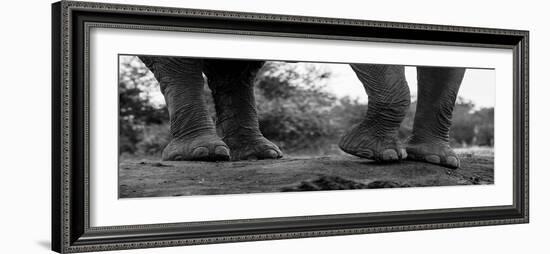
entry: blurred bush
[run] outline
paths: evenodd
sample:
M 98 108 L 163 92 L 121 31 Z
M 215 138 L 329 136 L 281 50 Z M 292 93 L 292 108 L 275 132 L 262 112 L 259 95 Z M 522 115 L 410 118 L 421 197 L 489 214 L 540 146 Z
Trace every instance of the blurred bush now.
M 332 95 L 324 91 L 326 80 L 330 77 L 330 73 L 318 65 L 310 64 L 296 64 L 280 62 L 267 62 L 259 72 L 256 79 L 256 98 L 260 128 L 265 137 L 271 140 L 287 153 L 325 153 L 326 148 L 330 149 L 330 144 L 337 138 L 338 130 L 335 126 L 335 121 L 330 116 L 337 99 Z
M 121 58 L 119 69 L 119 87 L 118 91 L 119 101 L 119 154 L 126 153 L 136 153 L 140 152 L 137 144 L 145 139 L 145 131 L 148 126 L 162 124 L 168 121 L 168 112 L 165 106 L 158 107 L 153 105 L 150 100 L 151 98 L 149 92 L 154 89 L 158 89 L 156 80 L 151 72 L 134 56 L 125 56 Z
M 338 98 L 325 90 L 326 84 L 331 75 L 329 70 L 318 64 L 302 63 L 267 62 L 258 73 L 255 83 L 255 92 L 260 128 L 264 136 L 277 144 L 286 154 L 297 155 L 324 155 L 341 153 L 337 146 L 339 137 L 352 126 L 360 122 L 368 105 L 348 97 Z M 128 56 L 120 60 L 119 82 L 119 154 L 158 155 L 169 141 L 169 122 L 167 109 L 164 104 L 151 103 L 151 91 L 158 91 L 158 84 L 151 72 L 135 57 Z M 475 146 L 492 146 L 494 142 L 493 128 L 494 108 L 476 109 L 472 102 L 459 97 L 456 103 L 451 131 L 451 142 L 454 147 Z M 398 133 L 402 139 L 409 137 L 412 130 L 416 103 L 414 98 Z M 205 83 L 205 95 L 211 116 L 215 121 L 215 115 L 212 97 L 207 85 Z

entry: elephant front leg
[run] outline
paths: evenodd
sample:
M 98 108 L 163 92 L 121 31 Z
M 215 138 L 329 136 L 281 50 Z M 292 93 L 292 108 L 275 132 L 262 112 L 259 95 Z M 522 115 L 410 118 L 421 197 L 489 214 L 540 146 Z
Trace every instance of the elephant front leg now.
M 340 148 L 344 151 L 350 154 L 369 159 L 380 161 L 393 161 L 406 158 L 407 154 L 398 139 L 398 130 L 403 119 L 410 104 L 410 93 L 406 80 L 403 66 L 358 64 L 352 64 L 351 66 L 364 86 L 368 96 L 368 107 L 366 115 L 362 122 L 355 126 L 347 133 L 342 138 L 339 143 Z
M 452 168 L 458 168 L 460 164 L 459 159 L 449 145 L 449 133 L 452 121 L 452 115 L 459 88 L 465 72 L 465 68 L 425 67 L 417 67 L 418 91 L 418 100 L 412 135 L 407 144 L 407 150 L 410 159 L 424 161 Z
M 255 105 L 255 101 L 253 87 L 253 81 L 257 71 L 263 64 L 263 62 L 257 61 L 217 60 L 205 60 L 205 72 L 208 80 L 208 84 L 212 91 L 216 108 L 217 118 L 216 124 L 218 133 L 225 143 L 230 147 L 231 156 L 231 160 L 261 159 L 272 159 L 281 158 L 283 154 L 277 146 L 263 136 L 259 129 L 258 117 Z
M 170 124 L 171 142 L 163 149 L 162 156 L 162 160 L 191 160 L 212 161 L 229 160 L 229 148 L 216 134 L 213 122 L 208 113 L 204 96 L 204 79 L 202 75 L 202 61 L 198 60 L 176 57 L 150 57 L 140 56 L 140 58 L 153 73 L 159 83 L 166 102 L 170 118 Z

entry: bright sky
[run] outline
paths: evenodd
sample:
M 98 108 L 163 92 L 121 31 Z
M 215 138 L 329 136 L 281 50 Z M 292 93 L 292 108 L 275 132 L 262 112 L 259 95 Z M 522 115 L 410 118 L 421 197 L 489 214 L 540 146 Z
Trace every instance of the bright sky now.
M 467 69 L 459 92 L 459 96 L 472 101 L 476 106 L 476 108 L 487 107 L 494 107 L 495 103 L 495 79 L 494 70 L 482 69 Z M 327 69 L 331 70 L 332 74 L 327 83 L 327 89 L 339 97 L 347 96 L 358 99 L 362 102 L 367 102 L 367 96 L 362 85 L 349 65 L 345 64 L 325 64 Z M 405 67 L 407 81 L 411 92 L 411 96 L 416 97 L 417 92 L 416 67 Z

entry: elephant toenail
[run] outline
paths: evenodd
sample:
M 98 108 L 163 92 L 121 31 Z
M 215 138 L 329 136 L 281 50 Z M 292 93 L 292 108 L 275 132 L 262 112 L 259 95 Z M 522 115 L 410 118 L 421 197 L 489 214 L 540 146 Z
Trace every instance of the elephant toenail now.
M 446 158 L 446 163 L 449 167 L 450 166 L 454 168 L 458 168 L 459 167 L 459 163 L 458 159 L 454 156 L 449 156 L 447 157 Z
M 428 162 L 436 164 L 439 164 L 440 162 L 440 157 L 436 155 L 427 155 L 429 156 L 425 156 L 425 160 Z
M 173 157 L 174 162 L 175 161 L 179 161 L 183 160 L 183 157 L 181 155 L 177 155 Z
M 217 155 L 228 156 L 229 156 L 229 151 L 227 147 L 223 146 L 217 146 L 215 149 L 214 153 Z
M 198 147 L 194 149 L 192 153 L 192 156 L 196 158 L 200 158 L 208 156 L 209 152 L 209 150 L 205 147 Z
M 406 151 L 406 149 L 402 149 L 400 150 L 401 152 L 401 159 L 406 159 L 408 155 Z
M 271 149 L 267 150 L 265 152 L 265 157 L 268 158 L 277 158 L 279 156 L 277 152 L 275 150 Z
M 398 155 L 396 151 L 392 149 L 387 149 L 382 152 L 382 160 L 387 161 L 394 160 L 398 160 Z

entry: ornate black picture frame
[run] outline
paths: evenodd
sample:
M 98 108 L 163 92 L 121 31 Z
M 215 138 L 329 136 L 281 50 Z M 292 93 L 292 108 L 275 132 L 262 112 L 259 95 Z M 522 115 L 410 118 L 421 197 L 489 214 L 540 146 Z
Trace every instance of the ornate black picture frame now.
M 523 223 L 527 223 L 529 219 L 528 138 L 528 78 L 529 66 L 528 31 L 357 20 L 200 10 L 112 4 L 63 1 L 52 4 L 52 250 L 63 253 L 173 246 L 243 241 L 251 241 L 401 231 Z M 89 108 L 87 80 L 89 70 L 86 66 L 89 50 L 86 35 L 91 27 L 102 27 L 174 31 L 186 31 L 307 38 L 389 42 L 432 45 L 450 45 L 476 47 L 512 49 L 513 53 L 513 126 L 513 206 L 468 207 L 445 209 L 329 215 L 199 222 L 102 227 L 91 227 L 89 223 L 90 200 L 89 185 L 89 136 Z

